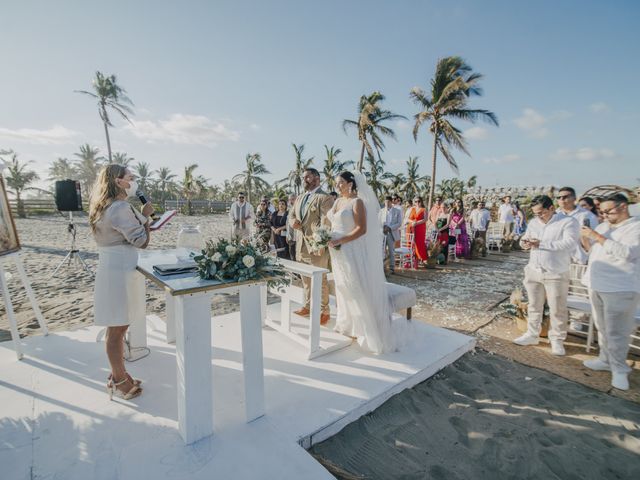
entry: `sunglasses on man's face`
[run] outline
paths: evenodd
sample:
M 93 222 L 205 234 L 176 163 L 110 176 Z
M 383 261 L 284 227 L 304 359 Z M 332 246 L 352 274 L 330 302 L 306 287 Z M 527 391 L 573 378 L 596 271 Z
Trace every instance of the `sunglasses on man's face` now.
M 556 199 L 561 200 L 570 199 L 568 198 L 573 198 L 573 195 L 569 194 L 565 194 L 567 195 L 560 195 L 556 196 Z
M 600 213 L 605 216 L 609 215 L 613 213 L 618 213 L 617 211 L 621 206 L 622 205 L 618 205 L 618 206 L 611 208 L 607 210 L 600 210 Z

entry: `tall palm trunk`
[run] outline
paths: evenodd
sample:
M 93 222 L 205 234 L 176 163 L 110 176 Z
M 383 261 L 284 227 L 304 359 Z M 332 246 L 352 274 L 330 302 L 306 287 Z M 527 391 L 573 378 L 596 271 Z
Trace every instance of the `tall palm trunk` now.
M 24 208 L 24 204 L 21 198 L 20 191 L 16 190 L 16 208 L 17 214 L 19 218 L 26 218 L 26 213 Z
M 107 145 L 109 163 L 112 163 L 112 154 L 110 142 L 110 139 L 107 122 L 103 119 L 104 126 Z M 106 116 L 106 108 L 103 104 L 102 106 L 104 118 L 108 118 Z
M 365 148 L 365 143 L 363 140 L 361 150 L 360 159 L 358 165 L 358 171 L 361 173 L 363 169 L 364 158 Z
M 428 212 L 430 211 L 433 203 L 435 191 L 436 175 L 436 169 L 437 149 L 438 131 L 437 126 L 434 133 L 433 153 L 432 158 L 432 167 L 431 182 L 428 203 Z

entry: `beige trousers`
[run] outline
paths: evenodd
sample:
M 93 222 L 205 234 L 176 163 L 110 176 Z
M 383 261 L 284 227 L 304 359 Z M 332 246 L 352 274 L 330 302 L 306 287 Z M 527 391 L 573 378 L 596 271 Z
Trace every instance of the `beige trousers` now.
M 525 269 L 524 286 L 527 292 L 528 300 L 528 333 L 536 337 L 540 334 L 545 302 L 549 305 L 550 315 L 550 325 L 548 339 L 554 341 L 564 341 L 567 334 L 568 311 L 567 304 L 569 281 L 569 271 L 562 274 L 555 274 L 540 271 L 527 265 Z
M 620 373 L 629 373 L 632 369 L 627 365 L 626 360 L 629 349 L 630 336 L 637 327 L 635 317 L 640 301 L 640 293 L 632 292 L 601 292 L 590 290 L 589 293 L 592 306 L 592 313 L 595 325 L 598 330 L 598 340 L 600 352 L 599 356 L 602 361 L 609 364 L 613 372 Z
M 300 252 L 301 254 L 297 261 L 313 265 L 322 268 L 329 269 L 329 261 L 330 257 L 328 251 L 326 251 L 321 255 L 311 255 L 305 252 Z M 329 289 L 326 274 L 322 275 L 321 302 L 321 311 L 324 313 L 329 313 Z M 303 283 L 305 308 L 310 309 L 311 278 L 302 276 Z

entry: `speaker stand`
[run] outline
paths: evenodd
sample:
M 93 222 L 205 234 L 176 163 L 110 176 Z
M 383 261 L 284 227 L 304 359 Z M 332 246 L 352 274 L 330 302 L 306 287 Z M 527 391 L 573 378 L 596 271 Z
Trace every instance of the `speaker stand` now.
M 81 256 L 79 251 L 76 247 L 76 228 L 73 219 L 73 212 L 69 211 L 69 218 L 68 231 L 71 235 L 71 245 L 67 254 L 54 271 L 50 277 L 54 277 L 56 274 L 65 263 L 70 267 L 72 262 L 75 259 L 78 264 L 87 272 L 94 277 L 94 274 Z

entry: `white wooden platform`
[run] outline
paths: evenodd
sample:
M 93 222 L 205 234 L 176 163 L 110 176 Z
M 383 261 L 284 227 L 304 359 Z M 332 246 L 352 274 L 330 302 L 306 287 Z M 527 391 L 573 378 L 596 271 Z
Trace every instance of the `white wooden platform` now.
M 264 329 L 266 415 L 250 424 L 245 423 L 241 369 L 239 313 L 213 318 L 213 391 L 215 418 L 214 435 L 186 447 L 177 430 L 175 346 L 165 343 L 165 332 L 150 329 L 148 343 L 151 355 L 127 366 L 131 373 L 144 381 L 144 395 L 130 402 L 110 402 L 104 390 L 108 370 L 103 345 L 95 343 L 97 327 L 28 338 L 21 341 L 24 359 L 18 362 L 11 342 L 0 343 L 0 460 L 3 478 L 17 480 L 36 478 L 97 479 L 187 478 L 192 479 L 230 478 L 239 479 L 322 479 L 333 478 L 303 448 L 327 438 L 400 391 L 421 382 L 458 358 L 475 345 L 472 338 L 415 321 L 412 342 L 399 352 L 380 356 L 368 355 L 356 345 L 308 361 L 305 348 L 269 328 Z

